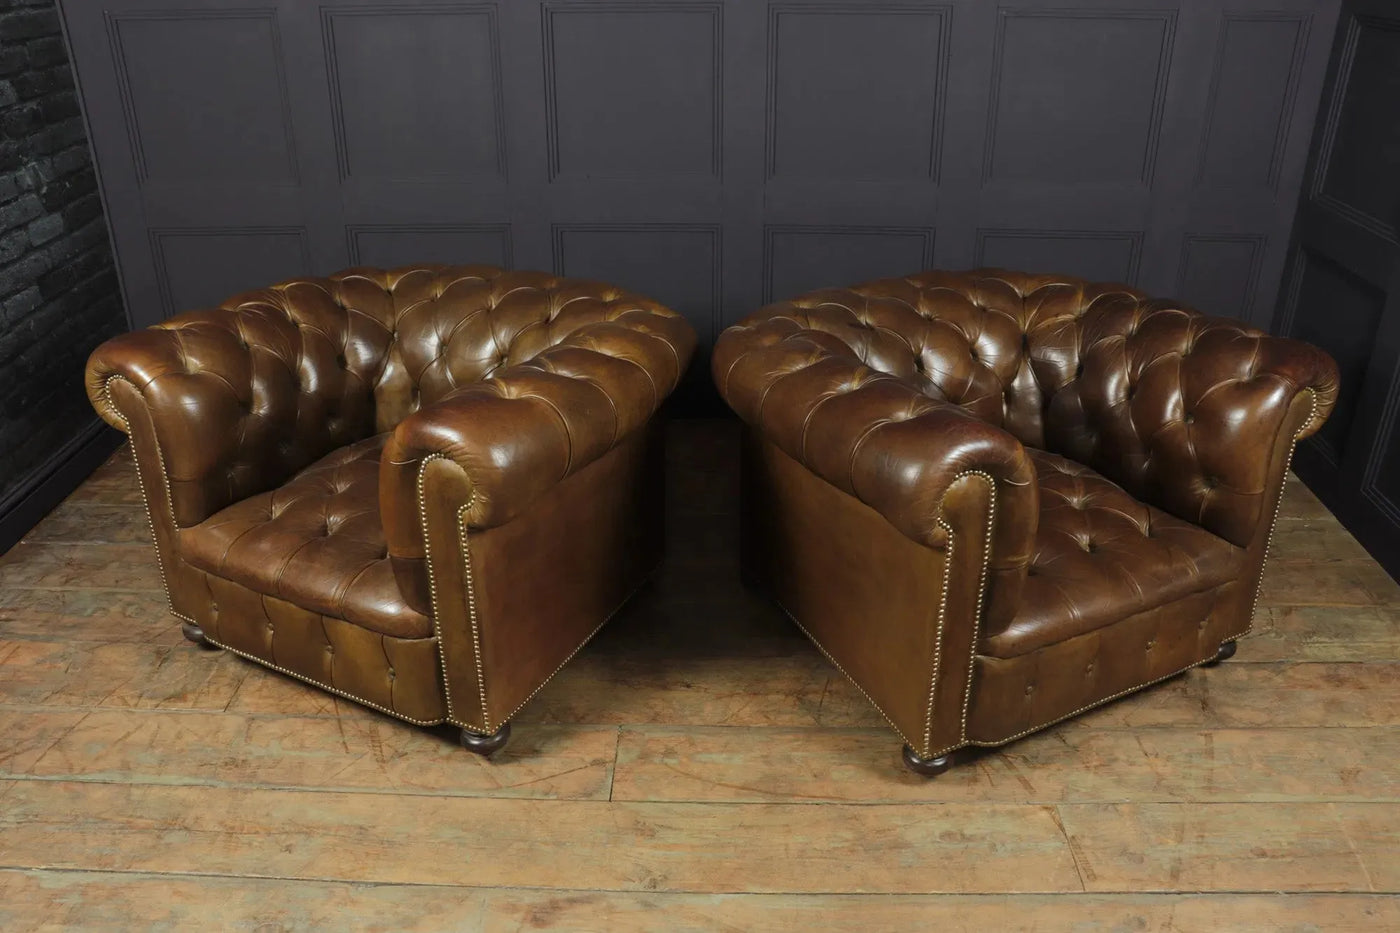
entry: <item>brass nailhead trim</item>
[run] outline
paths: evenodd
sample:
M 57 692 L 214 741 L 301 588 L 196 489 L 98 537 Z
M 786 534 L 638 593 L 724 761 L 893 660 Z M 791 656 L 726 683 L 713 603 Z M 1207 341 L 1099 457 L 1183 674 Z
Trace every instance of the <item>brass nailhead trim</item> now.
M 206 640 L 222 649 L 281 673 L 310 684 L 328 692 L 372 708 L 378 711 L 418 726 L 433 726 L 441 724 L 446 720 L 442 718 L 431 720 L 421 720 L 415 719 L 366 699 L 325 684 L 311 677 L 279 666 L 256 656 L 206 637 Z
M 157 561 L 158 568 L 169 611 L 178 617 L 195 625 L 199 624 L 175 610 L 164 565 L 164 560 L 140 465 L 136 462 L 137 479 Z M 103 385 L 103 392 L 108 406 L 124 427 L 132 450 L 133 461 L 138 461 L 135 441 L 128 421 L 115 404 L 111 394 L 111 383 L 118 381 L 126 382 L 138 395 L 140 390 L 129 380 L 118 374 L 107 378 Z M 173 509 L 173 500 L 161 451 L 157 441 L 154 446 L 160 475 L 167 494 L 167 501 Z M 178 527 L 171 512 L 171 527 Z
M 806 628 L 788 608 L 779 601 L 778 604 L 793 622 L 850 683 L 854 685 L 904 741 L 908 745 L 913 748 L 914 744 L 902 731 L 892 718 L 884 710 L 865 690 L 862 685 L 845 670 L 837 660 L 813 634 Z
M 1253 630 L 1258 601 L 1262 592 L 1263 574 L 1268 558 L 1280 513 L 1288 475 L 1297 444 L 1302 434 L 1311 424 L 1316 415 L 1316 393 L 1307 388 L 1310 396 L 1310 408 L 1309 417 L 1295 435 L 1286 458 L 1281 485 L 1270 525 L 1263 556 L 1248 619 L 1248 624 L 1242 635 L 1247 635 Z
M 1213 652 L 1210 657 L 1202 659 L 1170 673 L 1119 692 L 1110 696 L 1097 700 L 1045 723 L 1004 738 L 988 742 L 964 739 L 961 743 L 950 747 L 930 757 L 937 757 L 968 745 L 983 747 L 997 747 L 1064 721 L 1094 708 L 1184 673 L 1209 661 L 1215 656 Z
M 1002 739 L 986 742 L 966 739 L 965 720 L 963 737 L 960 743 L 924 757 L 938 757 L 968 745 L 983 747 L 997 747 L 1057 724 L 1096 707 L 1169 679 L 1208 662 L 1215 656 L 1211 655 L 1175 671 L 1091 703 L 1050 721 Z M 1280 489 L 1266 542 L 1264 559 L 1261 563 L 1260 574 L 1250 612 L 1250 624 L 1241 635 L 1227 641 L 1234 641 L 1253 630 L 1253 620 L 1262 586 L 1264 568 L 1275 531 L 1282 504 L 1283 489 Z M 1285 483 L 1298 440 L 1302 434 L 1311 424 L 1316 415 L 1316 393 L 1309 389 L 1304 389 L 1310 393 L 1311 407 L 1309 416 L 1295 436 L 1286 459 L 1283 479 Z
M 490 734 L 479 633 L 469 553 L 467 546 L 465 526 L 465 514 L 474 503 L 475 491 L 458 510 L 457 521 L 465 575 L 467 602 L 482 715 L 481 726 L 461 721 L 454 713 L 448 673 L 448 662 L 440 625 L 436 582 L 431 550 L 424 487 L 427 466 L 434 460 L 451 460 L 446 454 L 432 453 L 421 460 L 416 487 L 430 595 L 434 632 L 437 643 L 447 715 L 446 722 L 482 734 Z
M 331 693 L 372 708 L 415 725 L 426 726 L 438 725 L 445 720 L 417 720 L 364 698 L 349 693 L 209 638 L 206 633 L 205 638 L 209 643 L 284 674 L 311 684 Z M 157 562 L 169 612 L 177 618 L 202 628 L 199 622 L 175 609 L 169 587 L 153 516 L 139 463 L 137 469 L 138 485 L 157 557 Z M 108 406 L 125 428 L 134 460 L 138 457 L 135 441 L 128 421 L 116 406 L 111 396 L 111 383 L 122 380 L 139 392 L 131 381 L 120 375 L 113 375 L 104 382 L 104 393 Z M 157 442 L 155 453 L 168 501 L 173 501 L 161 451 Z M 178 527 L 171 514 L 171 527 Z
M 997 502 L 995 479 L 984 471 L 970 470 L 961 472 L 954 477 L 949 487 L 966 477 L 979 477 L 988 484 L 990 499 L 987 515 L 986 538 L 978 585 L 971 648 L 969 654 L 968 673 L 962 705 L 959 742 L 965 744 L 973 674 L 980 635 L 980 620 L 991 553 Z M 929 753 L 936 688 L 940 675 L 943 635 L 949 586 L 953 567 L 954 545 L 953 530 L 940 514 L 937 523 L 945 529 L 949 543 L 945 563 L 945 572 L 940 602 L 933 669 L 929 687 L 922 750 L 922 757 L 938 757 Z
M 503 722 L 509 720 L 544 688 L 593 638 L 631 599 L 640 588 L 640 584 L 628 593 L 623 599 L 560 663 L 518 706 L 503 718 Z
M 458 534 L 466 584 L 466 596 L 469 615 L 483 726 L 487 734 L 492 731 L 488 712 L 478 617 L 474 592 L 474 578 L 470 555 L 466 514 L 474 502 L 475 490 L 467 502 L 459 508 L 457 516 Z M 441 640 L 438 649 L 443 652 Z M 446 671 L 444 654 L 444 676 Z M 425 538 L 425 552 L 427 543 Z

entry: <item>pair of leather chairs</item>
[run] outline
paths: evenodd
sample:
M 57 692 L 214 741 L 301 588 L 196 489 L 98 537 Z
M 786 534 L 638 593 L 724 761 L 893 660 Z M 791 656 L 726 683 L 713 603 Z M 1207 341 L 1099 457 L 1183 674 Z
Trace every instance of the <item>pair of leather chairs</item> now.
M 712 357 L 717 386 L 745 423 L 744 565 L 904 737 L 906 765 L 937 774 L 965 747 L 1001 744 L 1197 665 L 1227 658 L 1248 628 L 1293 444 L 1321 425 L 1336 398 L 1336 366 L 1320 350 L 1147 298 L 1125 287 L 984 270 L 921 275 L 817 293 L 763 309 L 723 334 Z M 488 756 L 508 740 L 509 720 L 629 596 L 659 560 L 662 501 L 657 410 L 684 374 L 696 337 L 674 311 L 611 286 L 480 266 L 426 266 L 289 281 L 103 344 L 88 362 L 88 393 L 102 417 L 129 434 L 170 606 L 193 642 L 225 649 L 415 724 L 459 726 L 465 747 Z

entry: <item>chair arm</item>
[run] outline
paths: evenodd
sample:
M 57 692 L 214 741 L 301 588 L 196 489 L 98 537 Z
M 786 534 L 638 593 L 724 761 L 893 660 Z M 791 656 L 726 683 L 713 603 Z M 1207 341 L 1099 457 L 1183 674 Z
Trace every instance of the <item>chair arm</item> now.
M 404 419 L 392 432 L 379 467 L 381 511 L 389 552 L 396 562 L 418 562 L 424 555 L 420 483 L 427 464 L 445 458 L 465 474 L 458 506 L 465 526 L 480 530 L 504 524 L 527 509 L 542 493 L 599 458 L 652 417 L 683 374 L 695 344 L 694 333 L 682 317 L 641 309 L 577 329 L 560 343 L 484 381 L 455 390 Z
M 231 503 L 274 487 L 326 452 L 367 436 L 373 431 L 373 404 L 368 391 L 358 391 L 336 364 L 335 349 L 303 347 L 299 332 L 282 307 L 282 294 L 270 291 L 240 296 L 238 310 L 219 309 L 182 314 L 157 326 L 111 338 L 92 352 L 86 368 L 86 387 L 90 401 L 104 421 L 130 434 L 134 407 L 144 404 L 157 449 L 138 452 L 161 459 L 175 523 L 181 527 L 196 524 Z M 112 391 L 119 381 L 125 391 Z
M 1106 301 L 1101 316 L 1094 307 L 1085 314 L 1085 335 L 1080 349 L 1081 377 L 1053 398 L 1046 417 L 1046 446 L 1099 471 L 1141 499 L 1243 547 L 1251 545 L 1265 523 L 1294 440 L 1314 434 L 1333 409 L 1339 388 L 1336 364 L 1325 352 L 1299 341 L 1271 336 L 1237 323 L 1154 301 L 1117 308 Z
M 926 396 L 907 381 L 866 367 L 846 344 L 830 334 L 804 328 L 794 319 L 776 316 L 728 329 L 718 341 L 711 366 L 721 394 L 733 409 L 768 440 L 823 479 L 871 507 L 909 538 L 932 547 L 944 547 L 947 532 L 942 522 L 945 496 L 958 479 L 977 474 L 991 479 L 995 490 L 992 569 L 1025 571 L 1038 522 L 1038 490 L 1033 467 L 1021 443 L 1008 432 L 974 418 L 955 405 Z

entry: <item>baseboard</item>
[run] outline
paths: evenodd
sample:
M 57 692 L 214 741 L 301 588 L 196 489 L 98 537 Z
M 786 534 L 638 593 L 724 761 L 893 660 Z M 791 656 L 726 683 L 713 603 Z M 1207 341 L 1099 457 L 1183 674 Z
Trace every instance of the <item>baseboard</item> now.
M 0 500 L 0 554 L 4 554 L 111 455 L 122 441 L 124 435 L 108 426 L 94 415 L 91 421 L 26 477 L 17 488 Z

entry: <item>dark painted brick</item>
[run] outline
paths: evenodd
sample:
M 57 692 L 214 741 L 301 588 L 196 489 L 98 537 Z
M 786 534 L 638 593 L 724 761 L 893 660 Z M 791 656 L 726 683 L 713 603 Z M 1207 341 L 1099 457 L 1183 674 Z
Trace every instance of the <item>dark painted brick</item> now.
M 30 241 L 36 246 L 49 242 L 64 231 L 65 226 L 62 214 L 47 214 L 33 221 L 26 227 Z
M 8 299 L 4 303 L 4 313 L 8 322 L 15 323 L 26 317 L 41 305 L 41 296 L 39 288 L 35 285 L 27 288 Z
M 16 230 L 0 236 L 0 265 L 11 262 L 23 255 L 30 247 L 28 236 L 24 230 Z
M 6 230 L 27 223 L 40 216 L 44 213 L 43 205 L 39 198 L 32 194 L 27 194 L 0 207 L 0 230 Z
M 59 24 L 56 9 L 45 9 L 41 8 L 8 13 L 0 15 L 0 41 L 7 42 L 26 39 L 54 36 L 59 32 Z
M 68 62 L 66 51 L 60 36 L 55 32 L 52 36 L 31 40 L 25 46 L 30 64 L 34 67 L 42 67 L 55 64 Z
M 0 75 L 8 75 L 22 72 L 29 63 L 29 58 L 25 46 L 14 45 L 0 48 Z
M 127 327 L 81 114 L 53 0 L 0 0 L 0 498 L 14 488 L 93 416 L 81 384 L 86 357 L 97 344 Z

